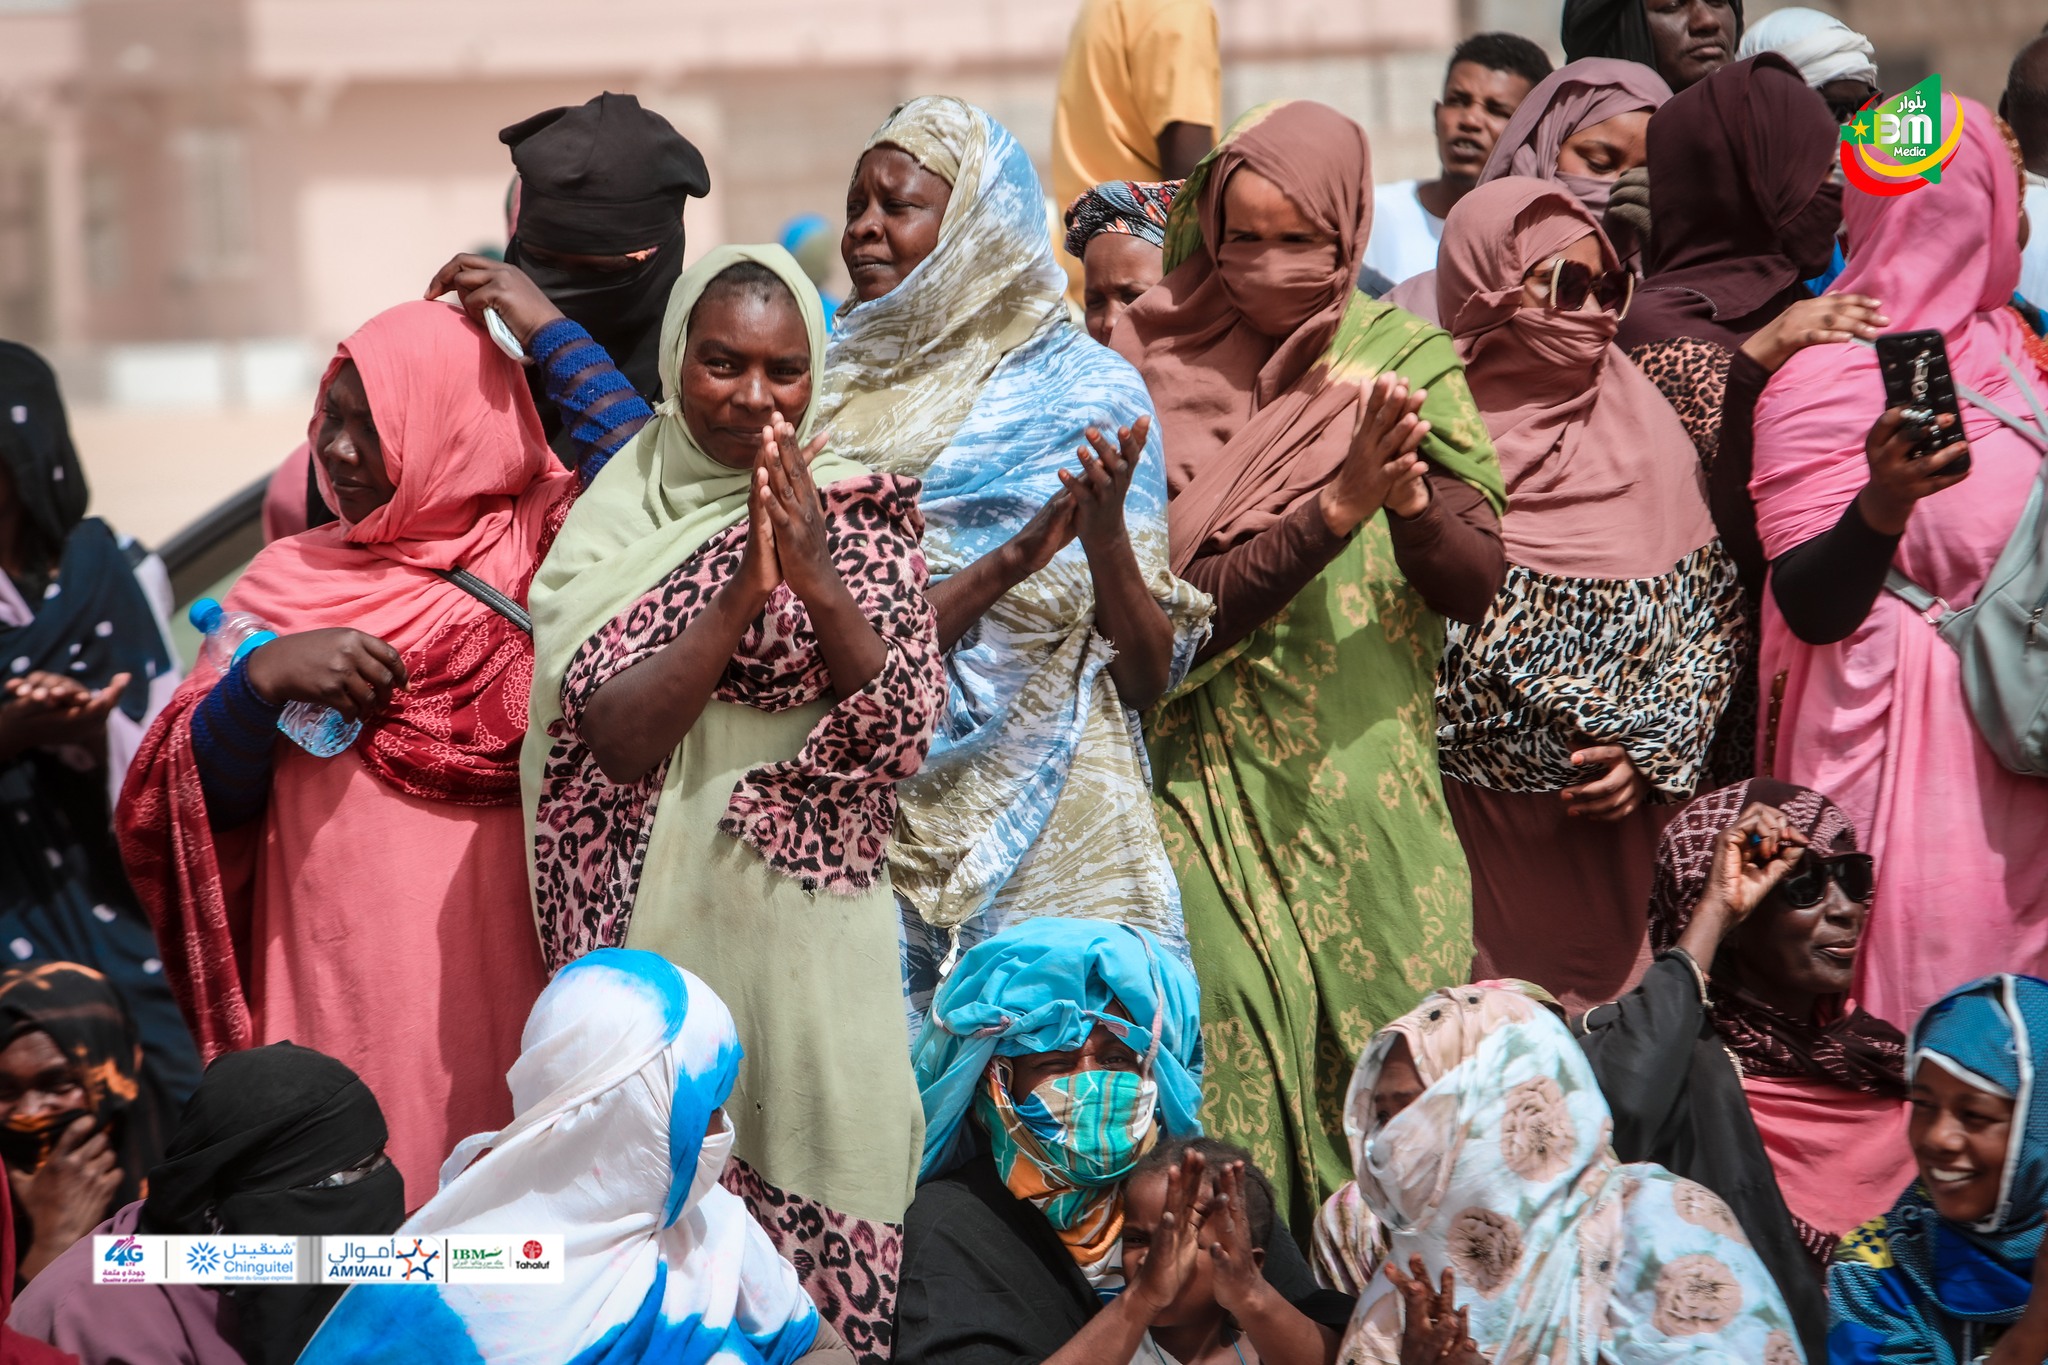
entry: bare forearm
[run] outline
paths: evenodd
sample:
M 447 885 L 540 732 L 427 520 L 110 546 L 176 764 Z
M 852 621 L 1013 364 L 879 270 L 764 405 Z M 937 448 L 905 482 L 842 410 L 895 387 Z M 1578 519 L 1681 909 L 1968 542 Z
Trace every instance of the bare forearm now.
M 1127 537 L 1119 536 L 1111 543 L 1086 547 L 1096 601 L 1096 625 L 1116 651 L 1108 667 L 1124 705 L 1143 710 L 1164 693 L 1170 669 L 1174 638 L 1171 620 L 1150 593 Z
M 1135 1296 L 1128 1291 L 1109 1303 L 1062 1347 L 1046 1360 L 1045 1365 L 1129 1365 L 1150 1326 L 1150 1319 L 1135 1301 Z
M 581 721 L 581 735 L 608 780 L 621 783 L 638 781 L 671 753 L 695 725 L 742 636 L 761 610 L 761 603 L 745 600 L 736 580 L 721 588 L 703 612 L 676 639 L 652 657 L 624 671 L 603 685 L 591 700 Z
M 1721 944 L 1734 925 L 1733 919 L 1725 906 L 1716 900 L 1708 899 L 1697 904 L 1691 920 L 1675 946 L 1687 953 L 1703 972 L 1711 971 Z
M 867 686 L 880 672 L 886 659 L 886 647 L 871 623 L 865 618 L 844 582 L 835 574 L 817 590 L 803 597 L 836 693 L 841 698 L 852 696 Z
M 932 584 L 926 594 L 937 615 L 940 647 L 949 651 L 999 599 L 1027 575 L 1017 572 L 1006 545 L 990 553 L 960 571 Z
M 1214 145 L 1214 132 L 1209 126 L 1182 122 L 1166 124 L 1156 140 L 1163 180 L 1185 179 Z
M 1338 1333 L 1310 1319 L 1268 1284 L 1257 1294 L 1253 1303 L 1241 1306 L 1235 1315 L 1264 1365 L 1334 1365 L 1341 1339 Z

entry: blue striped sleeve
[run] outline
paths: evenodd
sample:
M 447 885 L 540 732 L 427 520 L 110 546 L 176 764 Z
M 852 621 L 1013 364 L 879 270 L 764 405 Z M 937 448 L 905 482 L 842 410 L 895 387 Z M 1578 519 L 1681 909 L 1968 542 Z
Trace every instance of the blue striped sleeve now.
M 560 317 L 535 331 L 527 346 L 543 373 L 545 395 L 560 411 L 576 450 L 578 475 L 586 486 L 604 465 L 652 416 L 652 409 L 621 372 L 604 349 L 578 323 Z

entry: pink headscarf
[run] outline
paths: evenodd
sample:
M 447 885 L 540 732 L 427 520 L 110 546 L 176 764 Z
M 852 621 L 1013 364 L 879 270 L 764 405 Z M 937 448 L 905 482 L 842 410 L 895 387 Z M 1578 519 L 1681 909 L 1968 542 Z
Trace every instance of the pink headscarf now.
M 1827 292 L 1880 298 L 1894 331 L 1941 330 L 1954 379 L 2015 414 L 2026 415 L 2030 408 L 2000 361 L 2007 354 L 2027 368 L 2024 332 L 2006 306 L 2019 282 L 2019 172 L 1988 108 L 1964 98 L 1962 142 L 1939 183 L 1887 198 L 1850 187 L 1843 203 L 1849 263 Z M 1753 491 L 1765 553 L 1773 558 L 1829 529 L 1869 478 L 1862 448 L 1866 433 L 1886 404 L 1873 350 L 1838 342 L 1800 350 L 1773 377 L 1757 406 Z M 1911 525 L 1919 531 L 1932 513 L 1951 523 L 1940 540 L 1922 551 L 1939 564 L 1907 572 L 1957 606 L 1972 599 L 2013 525 L 2039 457 L 2028 443 L 1979 408 L 1965 402 L 1961 413 L 1974 458 L 1969 480 L 1926 501 Z M 1909 529 L 1906 551 L 1922 539 Z M 1929 569 L 1944 582 L 1921 577 Z
M 1566 187 L 1594 214 L 1604 213 L 1613 181 L 1558 172 L 1558 157 L 1566 141 L 1584 129 L 1629 112 L 1658 110 L 1673 95 L 1666 81 L 1653 70 L 1637 62 L 1586 57 L 1559 68 L 1528 92 L 1501 135 L 1478 179 L 1481 185 L 1511 175 L 1554 181 Z
M 1565 142 L 1582 130 L 1624 113 L 1659 109 L 1672 95 L 1667 83 L 1652 69 L 1635 62 L 1601 58 L 1585 58 L 1562 66 L 1529 91 L 1502 133 L 1477 180 L 1480 186 L 1508 176 L 1529 177 L 1562 185 L 1596 216 L 1605 213 L 1613 182 L 1557 171 L 1558 156 Z M 1441 326 L 1434 272 L 1425 272 L 1399 284 L 1386 297 L 1396 305 Z
M 1501 531 L 1509 562 L 1538 572 L 1577 578 L 1645 578 L 1660 575 L 1714 537 L 1697 456 L 1683 425 L 1651 381 L 1613 344 L 1617 319 L 1602 310 L 1568 314 L 1520 306 L 1525 273 L 1587 236 L 1597 237 L 1606 270 L 1617 267 L 1616 254 L 1587 209 L 1557 184 L 1509 176 L 1480 186 L 1460 200 L 1447 219 L 1437 275 L 1438 300 L 1499 457 L 1510 499 Z
M 571 478 L 549 451 L 520 368 L 456 307 L 438 302 L 409 301 L 373 317 L 341 344 L 322 378 L 308 439 L 316 445 L 326 391 L 344 361 L 353 360 L 362 379 L 395 495 L 360 523 L 335 522 L 271 544 L 260 554 L 238 583 L 227 605 L 262 616 L 281 633 L 344 624 L 377 635 L 405 654 L 441 628 L 489 610 L 464 591 L 418 571 L 463 567 L 499 589 L 521 599 L 534 568 L 544 517 Z M 325 471 L 316 464 L 317 476 L 329 505 L 338 505 Z

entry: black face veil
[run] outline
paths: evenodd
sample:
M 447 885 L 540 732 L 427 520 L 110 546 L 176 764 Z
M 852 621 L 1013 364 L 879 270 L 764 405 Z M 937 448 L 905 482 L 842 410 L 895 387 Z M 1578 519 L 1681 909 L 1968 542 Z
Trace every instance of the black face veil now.
M 519 209 L 506 259 L 527 272 L 564 314 L 590 332 L 642 394 L 652 401 L 661 393 L 657 362 L 660 325 L 671 288 L 681 273 L 685 240 L 682 221 L 686 200 L 706 194 L 710 183 L 701 153 L 662 117 L 641 107 L 634 96 L 606 93 L 583 105 L 549 110 L 502 130 L 499 139 L 509 147 L 520 178 Z M 652 251 L 631 270 L 603 271 L 535 263 L 530 247 L 551 254 L 613 256 Z
M 139 1221 L 143 1232 L 197 1235 L 213 1232 L 260 1235 L 380 1235 L 395 1231 L 405 1216 L 402 1176 L 380 1153 L 389 1135 L 377 1099 L 351 1069 L 332 1057 L 286 1042 L 225 1054 L 209 1066 L 151 1178 Z M 346 1286 L 233 1287 L 240 1350 L 251 1365 L 291 1365 Z

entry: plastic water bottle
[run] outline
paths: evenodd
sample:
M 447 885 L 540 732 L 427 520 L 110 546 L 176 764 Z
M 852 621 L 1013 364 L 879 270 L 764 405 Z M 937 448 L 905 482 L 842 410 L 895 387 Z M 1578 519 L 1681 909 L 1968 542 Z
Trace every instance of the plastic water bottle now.
M 206 678 L 217 678 L 258 646 L 277 638 L 275 632 L 257 617 L 245 612 L 226 612 L 216 600 L 205 597 L 192 604 L 187 619 L 205 637 L 200 663 Z M 309 754 L 323 758 L 334 757 L 348 748 L 360 734 L 360 722 L 345 719 L 333 708 L 293 700 L 282 709 L 276 728 Z

